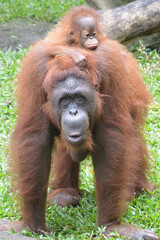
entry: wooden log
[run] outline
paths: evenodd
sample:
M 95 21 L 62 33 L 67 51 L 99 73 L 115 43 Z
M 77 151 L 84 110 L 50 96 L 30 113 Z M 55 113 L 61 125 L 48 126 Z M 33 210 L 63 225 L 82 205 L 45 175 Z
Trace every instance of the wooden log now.
M 86 1 L 89 6 L 94 8 L 98 10 L 98 9 L 102 9 L 100 10 L 104 9 L 111 8 L 124 5 L 131 2 L 132 2 L 136 0 L 86 0 Z
M 160 1 L 158 0 L 139 0 L 134 2 L 133 2 L 123 6 L 111 9 L 106 10 L 102 10 L 98 11 L 102 14 L 103 22 L 103 31 L 105 35 L 113 39 L 117 39 L 119 41 L 123 43 L 125 43 L 138 37 L 151 34 L 160 31 Z

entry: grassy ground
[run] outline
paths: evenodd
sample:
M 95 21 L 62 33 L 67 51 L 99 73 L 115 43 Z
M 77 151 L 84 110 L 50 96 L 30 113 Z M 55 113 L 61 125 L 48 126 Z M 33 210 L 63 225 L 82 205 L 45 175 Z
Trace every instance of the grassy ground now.
M 0 218 L 6 218 L 12 220 L 20 218 L 14 195 L 10 190 L 11 186 L 10 177 L 7 169 L 8 148 L 9 138 L 15 126 L 16 112 L 16 105 L 14 96 L 16 79 L 13 80 L 20 68 L 20 63 L 27 50 L 20 48 L 17 52 L 10 50 L 6 52 L 0 51 L 0 139 Z M 90 159 L 87 161 L 83 162 L 81 168 L 81 187 L 83 194 L 78 207 L 62 208 L 57 206 L 53 207 L 47 206 L 47 224 L 55 232 L 50 236 L 40 236 L 40 239 L 46 239 L 50 240 L 57 239 L 59 240 L 64 239 L 90 239 L 94 236 L 98 239 L 103 239 L 102 229 L 97 230 L 96 217 L 96 206 L 94 184 L 93 168 Z M 145 81 L 149 88 L 155 100 L 150 109 L 148 118 L 146 122 L 146 128 L 145 135 L 151 156 L 151 171 L 150 180 L 160 185 L 160 55 L 154 51 L 150 51 L 146 49 L 141 45 L 135 53 L 143 72 Z M 55 21 L 70 7 L 77 4 L 83 4 L 85 1 L 70 1 L 36 0 L 32 1 L 20 0 L 0 0 L 0 21 L 2 22 L 15 20 L 17 18 L 27 19 L 29 21 L 37 20 L 50 21 Z M 140 195 L 138 199 L 133 199 L 129 206 L 129 212 L 123 215 L 123 220 L 139 226 L 139 227 L 153 230 L 160 235 L 160 189 L 157 189 L 150 194 L 145 193 Z M 31 235 L 27 230 L 26 235 Z M 117 237 L 116 240 L 121 239 Z
M 60 15 L 61 17 L 65 12 L 67 10 L 73 6 L 82 5 L 86 4 L 84 0 L 31 0 L 6 0 L 0 0 L 0 22 L 12 21 L 18 18 L 25 19 L 32 22 L 33 21 L 41 20 L 42 21 L 54 22 L 58 20 Z

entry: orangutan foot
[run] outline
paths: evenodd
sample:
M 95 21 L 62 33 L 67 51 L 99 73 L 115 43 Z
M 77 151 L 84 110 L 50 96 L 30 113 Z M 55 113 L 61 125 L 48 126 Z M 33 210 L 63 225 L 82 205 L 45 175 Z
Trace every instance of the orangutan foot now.
M 73 188 L 58 188 L 60 189 L 53 190 L 49 193 L 48 198 L 50 203 L 53 207 L 55 202 L 61 206 L 63 207 L 66 206 L 70 206 L 70 205 L 74 206 L 78 205 L 80 197 L 80 196 L 77 191 Z
M 104 233 L 104 235 L 108 238 L 106 239 L 110 239 L 111 237 L 109 233 L 117 231 L 116 232 L 121 236 L 126 236 L 125 240 L 126 239 L 137 240 L 156 240 L 160 239 L 154 232 L 147 230 L 143 229 L 139 229 L 138 227 L 130 225 L 131 224 L 126 224 L 120 223 L 122 224 L 114 224 L 109 226 L 107 223 L 107 227 Z M 104 225 L 105 227 L 105 224 Z M 112 236 L 113 238 L 113 235 Z

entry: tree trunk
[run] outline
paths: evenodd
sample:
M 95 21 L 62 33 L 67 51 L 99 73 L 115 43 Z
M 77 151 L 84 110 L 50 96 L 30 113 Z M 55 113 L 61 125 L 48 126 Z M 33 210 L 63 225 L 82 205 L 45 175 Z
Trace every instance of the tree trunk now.
M 134 0 L 86 0 L 86 1 L 89 6 L 94 8 L 98 10 L 98 9 L 102 9 L 100 10 L 105 9 L 112 8 L 124 5 L 131 2 L 136 1 Z
M 103 20 L 103 31 L 105 35 L 113 39 L 117 39 L 119 41 L 123 43 L 125 43 L 138 37 L 151 34 L 160 31 L 160 1 L 158 0 L 140 0 L 128 4 L 124 6 L 115 8 L 114 9 L 102 10 L 98 11 L 102 14 Z

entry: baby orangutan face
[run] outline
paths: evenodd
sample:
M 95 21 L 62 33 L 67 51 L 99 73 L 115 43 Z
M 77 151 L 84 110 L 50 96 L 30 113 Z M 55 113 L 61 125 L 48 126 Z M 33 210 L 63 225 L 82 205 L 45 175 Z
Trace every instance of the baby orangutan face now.
M 72 39 L 78 40 L 75 42 L 79 42 L 80 45 L 85 48 L 88 49 L 94 50 L 98 45 L 97 34 L 97 29 L 96 20 L 91 16 L 85 16 L 83 17 L 79 17 L 75 19 L 73 27 L 73 30 L 70 30 L 69 34 L 74 38 Z

